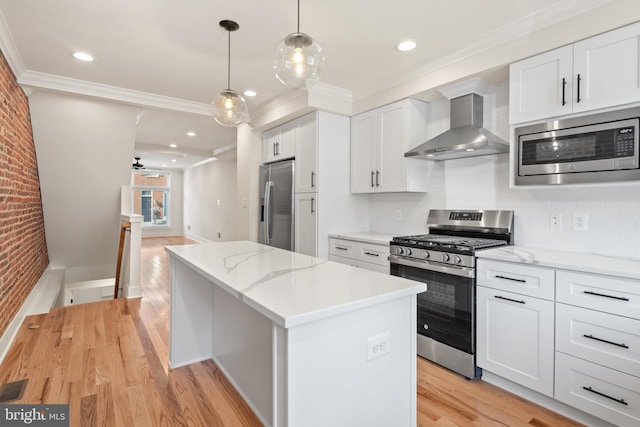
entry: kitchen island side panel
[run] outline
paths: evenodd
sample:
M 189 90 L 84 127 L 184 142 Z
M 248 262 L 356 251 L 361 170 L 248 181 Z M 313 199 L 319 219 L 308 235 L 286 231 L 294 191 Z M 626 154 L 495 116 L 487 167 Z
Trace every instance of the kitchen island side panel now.
M 172 369 L 212 358 L 213 332 L 212 334 L 213 316 L 212 309 L 214 287 L 210 281 L 187 265 L 179 259 L 172 255 L 170 259 L 170 269 L 171 280 L 169 364 Z
M 416 296 L 409 296 L 301 325 L 288 329 L 288 401 L 288 426 L 319 426 L 345 427 L 360 426 L 416 426 L 416 355 L 415 351 L 416 329 L 415 315 L 416 309 Z M 368 339 L 388 333 L 389 354 L 368 360 L 367 354 Z

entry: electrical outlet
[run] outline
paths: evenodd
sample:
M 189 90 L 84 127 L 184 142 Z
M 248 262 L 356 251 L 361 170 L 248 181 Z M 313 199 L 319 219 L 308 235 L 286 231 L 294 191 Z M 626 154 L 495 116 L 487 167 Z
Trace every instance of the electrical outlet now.
M 553 229 L 561 229 L 562 227 L 562 213 L 558 212 L 552 212 L 550 215 L 550 228 Z
M 216 232 L 217 238 L 221 238 L 221 232 L 219 231 Z
M 390 332 L 384 332 L 384 333 L 367 338 L 367 361 L 373 360 L 380 357 L 390 353 Z
M 588 231 L 589 214 L 587 213 L 574 213 L 573 216 L 573 230 L 576 231 Z
M 401 221 L 402 219 L 402 210 L 398 209 L 395 212 L 395 218 L 397 221 Z
M 242 198 L 241 202 L 241 206 L 244 208 L 247 208 L 248 206 L 248 198 Z

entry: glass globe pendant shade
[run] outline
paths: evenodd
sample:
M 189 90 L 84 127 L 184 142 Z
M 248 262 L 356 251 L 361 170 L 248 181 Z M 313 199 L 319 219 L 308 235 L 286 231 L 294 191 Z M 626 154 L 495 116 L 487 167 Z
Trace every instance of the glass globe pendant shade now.
M 213 103 L 214 110 L 213 115 L 215 120 L 220 124 L 227 127 L 235 127 L 245 122 L 249 122 L 249 118 L 248 109 L 244 98 L 235 91 L 230 89 L 221 90 L 214 98 Z
M 314 40 L 306 34 L 297 32 L 289 35 L 280 42 L 276 49 L 276 54 L 274 60 L 274 69 L 276 77 L 284 84 L 293 89 L 297 90 L 310 88 L 320 80 L 324 65 L 325 59 L 322 47 Z

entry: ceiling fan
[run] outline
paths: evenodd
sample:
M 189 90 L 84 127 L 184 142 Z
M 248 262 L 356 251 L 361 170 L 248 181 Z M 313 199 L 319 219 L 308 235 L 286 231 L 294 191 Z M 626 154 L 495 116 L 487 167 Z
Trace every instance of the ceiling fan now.
M 137 170 L 144 169 L 144 165 L 140 163 L 140 157 L 135 157 L 136 162 L 132 164 L 132 169 Z

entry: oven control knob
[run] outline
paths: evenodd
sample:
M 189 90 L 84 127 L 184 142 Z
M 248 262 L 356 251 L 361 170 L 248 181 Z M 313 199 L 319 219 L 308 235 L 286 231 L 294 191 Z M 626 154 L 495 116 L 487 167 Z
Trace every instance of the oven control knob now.
M 455 264 L 459 264 L 463 261 L 462 260 L 460 256 L 455 256 L 454 258 L 454 262 Z
M 401 247 L 396 247 L 396 254 L 398 255 L 402 255 L 404 253 L 404 249 Z
M 428 259 L 430 256 L 429 252 L 425 251 L 423 251 L 422 254 L 422 258 L 424 259 Z
M 450 259 L 449 255 L 447 254 L 443 254 L 442 257 L 442 262 L 448 262 Z
M 410 255 L 412 254 L 412 250 L 409 248 L 405 248 L 405 255 L 409 256 Z

